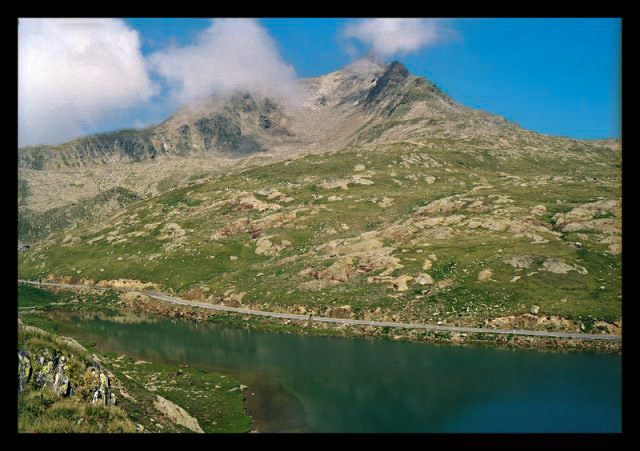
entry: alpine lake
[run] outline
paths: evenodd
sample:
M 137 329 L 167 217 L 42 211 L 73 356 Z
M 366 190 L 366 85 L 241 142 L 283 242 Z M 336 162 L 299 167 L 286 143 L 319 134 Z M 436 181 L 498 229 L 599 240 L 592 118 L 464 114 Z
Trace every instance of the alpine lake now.
M 443 433 L 576 432 L 581 433 L 622 432 L 622 358 L 620 354 L 580 352 L 547 352 L 472 345 L 460 346 L 404 342 L 370 338 L 351 338 L 280 333 L 145 315 L 126 323 L 113 321 L 108 318 L 69 315 L 63 320 L 57 319 L 58 333 L 93 343 L 99 351 L 125 354 L 133 358 L 162 363 L 183 364 L 231 375 L 247 386 L 245 406 L 258 432 L 424 432 Z

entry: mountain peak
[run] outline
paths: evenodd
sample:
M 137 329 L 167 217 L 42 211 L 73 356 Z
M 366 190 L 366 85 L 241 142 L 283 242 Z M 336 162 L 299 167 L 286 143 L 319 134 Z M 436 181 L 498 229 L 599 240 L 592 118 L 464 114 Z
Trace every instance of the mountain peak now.
M 367 96 L 366 103 L 370 104 L 379 102 L 382 97 L 384 97 L 384 93 L 394 92 L 411 76 L 406 66 L 398 61 L 394 61 L 387 66 L 384 72 L 377 81 L 375 86 L 370 90 Z
M 404 78 L 409 77 L 410 73 L 406 66 L 398 60 L 395 60 L 388 64 L 385 72 L 395 77 L 400 78 Z

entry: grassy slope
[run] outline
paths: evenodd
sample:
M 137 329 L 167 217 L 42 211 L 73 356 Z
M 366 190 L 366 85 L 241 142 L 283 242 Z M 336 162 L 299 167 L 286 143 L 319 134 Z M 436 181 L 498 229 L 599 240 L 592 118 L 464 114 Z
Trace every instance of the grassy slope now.
M 427 146 L 406 143 L 315 155 L 229 174 L 213 181 L 170 191 L 160 196 L 128 206 L 122 214 L 96 225 L 79 228 L 71 233 L 82 241 L 71 245 L 63 233 L 19 256 L 19 276 L 30 280 L 51 274 L 105 280 L 122 278 L 156 282 L 166 289 L 179 293 L 199 286 L 218 299 L 231 289 L 245 293 L 242 304 L 264 304 L 266 309 L 285 309 L 303 305 L 321 314 L 330 307 L 349 303 L 358 318 L 379 308 L 402 319 L 431 320 L 446 318 L 476 324 L 495 317 L 528 312 L 532 303 L 541 306 L 541 312 L 576 319 L 618 320 L 621 316 L 621 255 L 612 255 L 600 240 L 604 235 L 592 229 L 553 235 L 554 213 L 567 212 L 583 204 L 600 200 L 621 200 L 620 154 L 594 145 L 521 134 L 501 148 L 477 138 L 463 140 L 431 139 Z M 313 277 L 298 274 L 303 270 L 322 271 L 338 259 L 315 248 L 332 240 L 355 237 L 366 231 L 377 231 L 404 267 L 393 272 L 394 276 L 428 272 L 436 282 L 452 278 L 452 287 L 433 290 L 410 281 L 409 290 L 397 293 L 386 284 L 371 284 L 366 279 L 381 270 L 354 274 L 347 282 L 319 281 L 315 290 Z M 448 196 L 464 199 L 463 207 L 447 213 L 433 213 L 426 217 L 465 216 L 464 221 L 474 218 L 520 220 L 548 228 L 538 235 L 549 242 L 533 244 L 531 238 L 515 236 L 513 232 L 453 224 L 450 237 L 434 237 L 440 226 L 411 231 L 401 238 L 385 234 L 389 227 L 419 216 L 416 209 Z M 256 255 L 255 228 L 276 244 L 286 240 L 292 243 L 277 256 Z M 569 264 L 586 268 L 589 274 L 543 272 L 541 265 L 547 257 L 556 257 Z M 283 206 L 278 212 L 239 207 L 233 200 L 241 198 L 243 190 L 266 202 Z M 321 183 L 358 174 L 374 182 L 370 185 L 350 184 L 347 190 L 324 188 Z M 177 223 L 186 232 L 173 249 L 165 248 L 172 238 L 162 240 L 166 223 Z M 504 261 L 524 254 L 536 258 L 530 269 L 517 270 Z M 289 202 L 271 200 L 255 192 L 271 187 L 294 199 Z M 296 211 L 295 219 L 261 224 L 262 217 Z M 489 267 L 493 272 L 490 282 L 478 282 L 478 273 Z M 422 271 L 425 256 L 431 254 L 438 256 L 431 269 Z M 532 206 L 544 205 L 547 212 L 528 220 Z M 377 203 L 385 196 L 393 199 L 392 205 L 384 209 Z M 228 235 L 211 240 L 211 235 L 228 227 Z M 442 165 L 436 167 L 416 154 L 426 155 Z M 327 201 L 331 195 L 341 196 L 343 200 Z M 473 201 L 481 201 L 481 210 L 472 207 Z M 353 169 L 358 163 L 365 166 L 364 172 Z M 153 230 L 144 229 L 148 224 L 160 224 Z M 580 239 L 582 250 L 571 244 Z M 435 182 L 427 183 L 425 176 L 435 177 Z M 522 277 L 515 283 L 509 281 L 518 275 Z
M 43 239 L 51 233 L 59 232 L 78 222 L 88 222 L 97 220 L 113 212 L 113 210 L 131 203 L 138 199 L 137 195 L 128 189 L 121 187 L 115 187 L 90 198 L 62 207 L 53 208 L 43 212 L 38 212 L 25 208 L 18 211 L 18 239 L 30 243 Z M 19 205 L 26 195 L 21 196 L 19 190 Z M 108 202 L 114 204 L 109 208 Z

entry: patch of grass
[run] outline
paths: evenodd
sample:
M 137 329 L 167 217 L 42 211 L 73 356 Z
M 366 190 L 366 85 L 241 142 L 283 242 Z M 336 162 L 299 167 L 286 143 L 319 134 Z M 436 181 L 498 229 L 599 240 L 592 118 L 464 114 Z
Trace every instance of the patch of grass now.
M 88 405 L 83 401 L 77 398 L 60 399 L 49 388 L 41 391 L 32 391 L 18 395 L 18 432 L 25 433 L 125 433 L 136 432 L 135 424 L 130 420 L 122 409 L 116 406 Z
M 240 382 L 233 378 L 200 368 L 174 364 L 160 363 L 147 363 L 135 365 L 135 359 L 125 356 L 112 356 L 107 358 L 111 364 L 117 363 L 116 374 L 121 375 L 120 379 L 127 382 L 131 394 L 138 397 L 142 387 L 153 387 L 153 392 L 180 406 L 197 419 L 200 426 L 205 432 L 234 432 L 238 433 L 249 432 L 251 428 L 251 419 L 243 412 L 243 393 L 239 390 L 231 390 L 239 386 Z M 138 383 L 138 389 L 132 386 Z M 132 379 L 126 378 L 125 373 Z
M 43 307 L 60 301 L 60 297 L 53 293 L 31 285 L 25 284 L 18 284 L 18 307 Z

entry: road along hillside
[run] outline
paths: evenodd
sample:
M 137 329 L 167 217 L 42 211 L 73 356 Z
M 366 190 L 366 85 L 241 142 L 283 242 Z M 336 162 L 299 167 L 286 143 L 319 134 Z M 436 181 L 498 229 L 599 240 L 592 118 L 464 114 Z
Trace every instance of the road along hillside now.
M 395 322 L 356 320 L 358 319 L 345 319 L 326 317 L 317 317 L 305 315 L 273 312 L 240 308 L 221 305 L 214 305 L 187 301 L 158 292 L 119 287 L 101 287 L 93 285 L 65 284 L 22 280 L 18 280 L 19 283 L 25 283 L 40 286 L 48 286 L 73 289 L 96 289 L 101 290 L 110 289 L 123 292 L 136 292 L 166 302 L 192 307 L 243 314 L 265 316 L 285 319 L 357 325 L 411 329 L 420 329 L 438 332 L 467 333 L 484 333 L 508 335 L 531 336 L 574 339 L 618 341 L 622 339 L 622 335 L 610 335 L 577 333 L 555 332 L 531 330 L 501 329 L 474 327 L 452 326 Z

